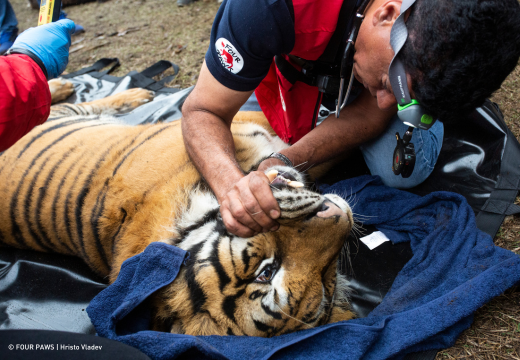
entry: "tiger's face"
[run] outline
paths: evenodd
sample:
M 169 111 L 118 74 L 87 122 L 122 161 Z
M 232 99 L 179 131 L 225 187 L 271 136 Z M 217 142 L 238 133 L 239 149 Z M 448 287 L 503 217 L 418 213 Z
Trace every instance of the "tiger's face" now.
M 211 193 L 200 188 L 195 189 L 190 196 L 190 204 L 177 225 L 178 238 L 166 241 L 182 248 L 190 253 L 190 259 L 173 284 L 163 290 L 156 301 L 157 316 L 166 331 L 196 335 L 243 335 L 267 337 L 352 318 L 354 314 L 350 310 L 347 297 L 348 283 L 337 271 L 338 257 L 353 224 L 352 213 L 348 204 L 335 194 L 321 195 L 304 187 L 296 188 L 288 186 L 288 181 L 303 181 L 302 175 L 292 168 L 277 166 L 278 174 L 271 186 L 281 209 L 280 228 L 275 232 L 262 234 L 249 238 L 239 238 L 227 232 L 221 219 L 217 201 Z

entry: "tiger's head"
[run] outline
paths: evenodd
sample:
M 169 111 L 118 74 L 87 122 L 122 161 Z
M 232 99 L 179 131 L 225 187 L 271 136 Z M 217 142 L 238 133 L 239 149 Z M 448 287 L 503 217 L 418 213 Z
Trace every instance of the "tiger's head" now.
M 175 281 L 159 293 L 155 302 L 157 324 L 156 329 L 191 335 L 243 335 L 269 337 L 354 317 L 347 299 L 348 282 L 338 271 L 338 259 L 344 243 L 353 225 L 352 211 L 346 201 L 333 194 L 322 195 L 305 187 L 296 188 L 289 186 L 288 181 L 305 182 L 301 173 L 289 167 L 277 166 L 278 176 L 270 183 L 281 210 L 280 227 L 276 232 L 262 233 L 250 238 L 239 238 L 227 232 L 220 216 L 218 203 L 210 190 L 198 185 L 189 195 L 189 204 L 176 225 L 177 237 L 168 242 L 190 252 L 190 257 Z

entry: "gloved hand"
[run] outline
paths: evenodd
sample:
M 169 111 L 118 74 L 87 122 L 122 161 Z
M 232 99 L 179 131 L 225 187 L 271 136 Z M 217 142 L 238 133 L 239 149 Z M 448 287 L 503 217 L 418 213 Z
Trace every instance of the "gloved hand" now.
M 11 53 L 24 53 L 30 56 L 27 51 L 36 56 L 41 62 L 45 68 L 48 80 L 55 78 L 63 72 L 68 64 L 69 50 L 71 43 L 71 35 L 75 30 L 75 23 L 69 19 L 59 20 L 59 21 L 28 29 L 18 36 L 13 45 L 9 51 Z

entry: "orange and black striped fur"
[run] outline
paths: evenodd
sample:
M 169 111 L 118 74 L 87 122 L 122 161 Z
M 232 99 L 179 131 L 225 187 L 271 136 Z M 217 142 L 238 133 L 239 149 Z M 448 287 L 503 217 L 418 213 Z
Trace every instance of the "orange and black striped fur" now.
M 180 247 L 190 252 L 190 258 L 175 281 L 153 295 L 154 318 L 153 329 L 196 335 L 226 334 L 260 336 L 272 336 L 354 317 L 347 299 L 348 282 L 337 271 L 338 258 L 353 223 L 349 205 L 337 195 L 321 195 L 306 188 L 288 187 L 286 179 L 304 181 L 302 174 L 292 168 L 277 167 L 279 174 L 272 183 L 273 193 L 281 208 L 280 227 L 278 231 L 243 239 L 228 233 L 223 225 L 216 199 L 189 159 L 184 147 L 179 121 L 164 124 L 128 126 L 105 114 L 133 108 L 152 99 L 152 93 L 141 89 L 134 89 L 97 101 L 76 105 L 54 105 L 47 123 L 36 128 L 0 156 L 0 243 L 14 247 L 79 256 L 96 272 L 114 282 L 124 260 L 141 252 L 152 242 L 160 241 Z M 249 122 L 235 121 L 232 126 L 237 160 L 246 174 L 271 153 L 287 146 L 263 127 Z M 57 80 L 52 85 L 54 94 L 72 92 L 72 87 Z M 236 117 L 251 118 L 252 114 L 240 114 Z

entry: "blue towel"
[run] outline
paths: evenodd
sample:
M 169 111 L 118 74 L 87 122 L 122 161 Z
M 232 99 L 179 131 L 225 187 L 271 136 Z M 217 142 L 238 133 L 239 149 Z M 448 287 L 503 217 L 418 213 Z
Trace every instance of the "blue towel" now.
M 271 357 L 293 359 L 372 359 L 401 358 L 409 352 L 446 348 L 454 343 L 458 335 L 472 323 L 474 312 L 485 303 L 520 281 L 520 257 L 509 251 L 495 246 L 491 237 L 476 228 L 474 214 L 464 198 L 455 193 L 439 192 L 422 197 L 384 186 L 378 177 L 366 176 L 343 181 L 321 189 L 352 199 L 354 212 L 363 216 L 364 223 L 374 225 L 395 243 L 409 241 L 414 255 L 397 276 L 390 290 L 380 305 L 366 317 L 324 326 L 268 339 L 236 336 L 212 336 L 198 337 L 157 332 L 147 330 L 150 311 L 145 301 L 150 294 L 174 280 L 187 254 L 183 250 L 161 243 L 153 243 L 142 253 L 126 261 L 116 282 L 100 293 L 91 303 L 87 311 L 99 335 L 120 341 L 141 350 L 153 359 L 172 359 L 182 354 L 197 358 L 220 359 L 266 359 Z

